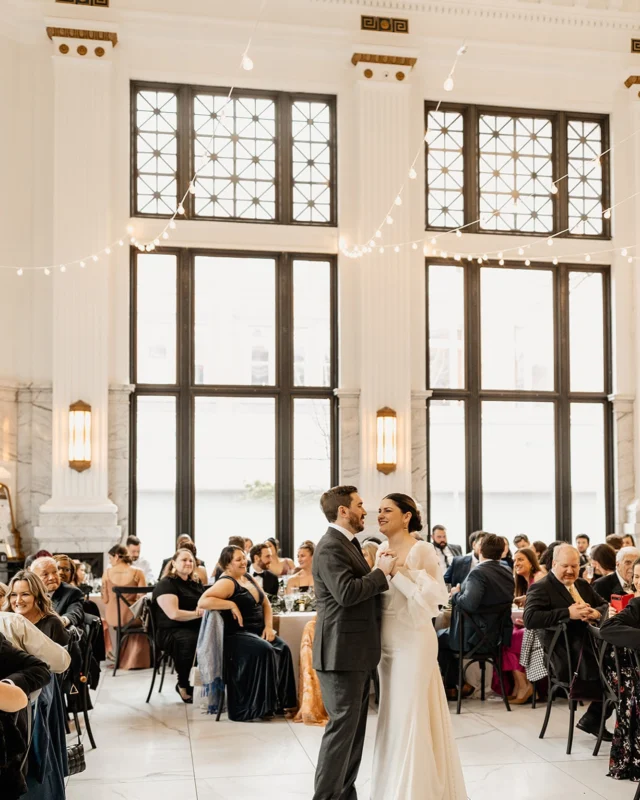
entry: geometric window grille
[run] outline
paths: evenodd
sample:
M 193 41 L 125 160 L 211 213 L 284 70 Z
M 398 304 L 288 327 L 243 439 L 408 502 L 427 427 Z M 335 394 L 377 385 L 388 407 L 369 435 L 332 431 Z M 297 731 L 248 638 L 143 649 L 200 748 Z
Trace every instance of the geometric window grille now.
M 175 93 L 164 91 L 141 90 L 136 93 L 136 201 L 137 213 L 150 214 L 170 215 L 174 213 L 177 203 L 177 97 Z
M 295 101 L 291 107 L 292 141 L 293 220 L 297 222 L 329 223 L 331 219 L 331 127 L 331 108 L 327 103 L 303 101 Z
M 436 227 L 457 228 L 464 224 L 464 198 L 463 194 L 464 172 L 464 118 L 462 113 L 450 111 L 429 111 L 428 119 L 427 187 L 428 225 Z
M 481 229 L 495 231 L 515 231 L 533 233 L 552 233 L 554 220 L 553 214 L 554 208 L 552 189 L 553 173 L 552 153 L 553 145 L 553 128 L 551 119 L 487 114 L 479 114 L 479 213 Z
M 194 154 L 196 167 L 199 171 L 194 199 L 196 216 L 262 220 L 274 220 L 276 216 L 276 106 L 273 99 L 244 97 L 228 99 L 228 95 L 195 94 L 194 99 Z M 200 169 L 205 157 L 208 163 Z
M 602 127 L 599 122 L 587 120 L 568 120 L 567 130 L 568 163 L 569 227 L 572 234 L 587 235 L 603 235 L 603 171 L 601 161 L 598 157 L 602 151 Z

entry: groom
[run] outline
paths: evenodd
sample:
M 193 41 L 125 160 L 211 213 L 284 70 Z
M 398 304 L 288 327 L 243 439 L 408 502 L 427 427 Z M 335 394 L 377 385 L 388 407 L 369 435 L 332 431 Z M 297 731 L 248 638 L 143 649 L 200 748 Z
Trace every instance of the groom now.
M 395 560 L 392 554 L 380 555 L 378 569 L 370 570 L 355 535 L 363 530 L 366 513 L 355 486 L 339 486 L 326 491 L 321 498 L 321 507 L 329 523 L 329 528 L 316 547 L 313 560 L 314 589 L 317 601 L 317 620 L 313 652 L 313 667 L 317 672 L 324 702 L 329 718 L 322 741 L 316 772 L 314 800 L 357 800 L 355 784 L 362 755 L 366 725 L 371 673 L 377 666 L 381 656 L 379 594 L 388 589 L 387 576 L 391 573 Z

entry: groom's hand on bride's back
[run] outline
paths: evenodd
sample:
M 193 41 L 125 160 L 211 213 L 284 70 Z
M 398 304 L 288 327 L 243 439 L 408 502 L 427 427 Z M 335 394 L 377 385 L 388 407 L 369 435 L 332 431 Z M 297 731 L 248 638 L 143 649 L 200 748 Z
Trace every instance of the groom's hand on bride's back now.
M 377 567 L 388 577 L 392 572 L 396 561 L 396 555 L 391 551 L 385 551 L 379 555 Z

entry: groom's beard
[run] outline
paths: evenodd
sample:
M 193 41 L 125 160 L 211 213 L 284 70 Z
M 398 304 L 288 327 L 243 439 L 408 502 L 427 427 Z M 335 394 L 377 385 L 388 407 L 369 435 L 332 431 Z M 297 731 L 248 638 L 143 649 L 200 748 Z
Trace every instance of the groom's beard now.
M 433 545 L 437 548 L 443 550 L 447 547 L 447 542 L 433 542 Z
M 360 518 L 354 512 L 349 512 L 349 524 L 353 531 L 356 533 L 363 531 L 365 526 L 364 523 L 364 518 Z

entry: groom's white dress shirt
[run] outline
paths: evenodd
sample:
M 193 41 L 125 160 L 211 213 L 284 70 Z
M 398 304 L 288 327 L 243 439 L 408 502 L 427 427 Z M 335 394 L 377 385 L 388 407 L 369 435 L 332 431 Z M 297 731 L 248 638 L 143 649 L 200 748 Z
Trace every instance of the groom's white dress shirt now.
M 335 523 L 329 523 L 329 527 L 331 527 L 337 530 L 343 534 L 351 542 L 355 538 L 355 534 L 342 527 Z

